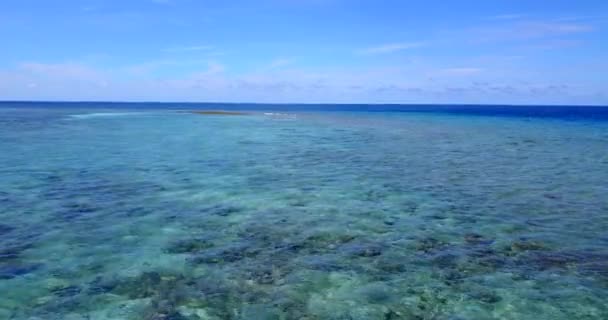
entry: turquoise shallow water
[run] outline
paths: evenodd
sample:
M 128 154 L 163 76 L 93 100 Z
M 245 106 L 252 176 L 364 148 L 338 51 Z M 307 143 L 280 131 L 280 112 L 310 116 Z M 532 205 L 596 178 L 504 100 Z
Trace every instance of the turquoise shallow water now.
M 245 116 L 210 116 L 163 110 L 52 109 L 2 108 L 0 114 L 0 319 L 380 319 L 608 319 L 608 122 L 598 121 L 417 113 L 295 112 L 289 115 L 255 113 Z

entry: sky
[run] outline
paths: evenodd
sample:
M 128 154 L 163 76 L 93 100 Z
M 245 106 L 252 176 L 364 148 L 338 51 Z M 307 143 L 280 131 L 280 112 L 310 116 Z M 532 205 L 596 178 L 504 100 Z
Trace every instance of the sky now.
M 53 0 L 1 0 L 0 5 L 0 100 L 244 102 L 275 103 L 403 103 L 608 105 L 608 1 L 604 0 L 427 0 L 423 1 L 407 0 L 266 0 L 248 1 L 174 0 Z

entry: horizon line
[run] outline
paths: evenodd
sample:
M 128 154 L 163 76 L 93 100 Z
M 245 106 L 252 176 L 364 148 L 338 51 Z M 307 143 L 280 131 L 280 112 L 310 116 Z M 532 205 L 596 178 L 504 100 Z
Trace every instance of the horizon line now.
M 532 104 L 506 103 L 502 104 L 498 103 L 411 103 L 338 103 L 308 102 L 229 102 L 207 101 L 199 101 L 195 102 L 191 101 L 115 101 L 93 100 L 0 100 L 0 104 L 13 103 L 70 103 L 68 104 L 87 103 L 92 104 L 96 103 L 119 104 L 204 104 L 243 105 L 302 105 L 319 106 L 323 105 L 330 106 L 343 106 L 347 105 L 364 106 L 476 106 L 505 107 L 608 107 L 608 104 Z

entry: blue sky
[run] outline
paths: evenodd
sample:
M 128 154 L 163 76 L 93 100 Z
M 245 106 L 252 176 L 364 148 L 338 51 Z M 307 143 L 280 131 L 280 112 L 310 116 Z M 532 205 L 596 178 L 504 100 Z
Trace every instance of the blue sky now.
M 582 104 L 608 104 L 608 0 L 530 0 L 426 1 L 294 0 L 223 1 L 189 0 L 84 0 L 72 1 L 2 0 L 0 4 L 0 100 L 226 101 L 230 102 L 441 103 Z

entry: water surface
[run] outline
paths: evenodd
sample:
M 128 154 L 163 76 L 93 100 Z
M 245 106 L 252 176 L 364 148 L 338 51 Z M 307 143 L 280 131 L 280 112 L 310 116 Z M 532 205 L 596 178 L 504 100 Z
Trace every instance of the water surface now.
M 141 105 L 107 109 L 100 105 L 7 105 L 0 112 L 0 319 L 412 319 L 608 319 L 608 182 L 608 122 L 602 120 L 605 109 L 592 109 L 593 116 L 578 113 L 538 114 L 538 110 L 485 113 L 448 110 L 386 110 L 379 112 L 273 110 L 276 106 L 255 106 L 249 115 L 202 115 Z

